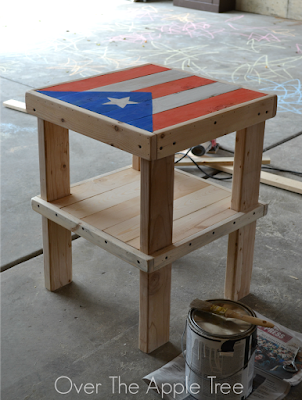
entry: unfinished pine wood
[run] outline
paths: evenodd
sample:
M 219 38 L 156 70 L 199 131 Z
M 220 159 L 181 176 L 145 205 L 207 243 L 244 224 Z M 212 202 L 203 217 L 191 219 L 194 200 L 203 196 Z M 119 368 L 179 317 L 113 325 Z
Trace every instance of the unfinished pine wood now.
M 171 156 L 159 161 L 153 161 L 141 160 L 141 222 L 140 224 L 141 250 L 147 254 L 151 254 L 160 249 L 170 244 L 172 240 L 173 203 L 174 179 L 174 157 Z
M 277 104 L 277 96 L 273 95 L 268 95 L 263 97 L 217 111 L 201 117 L 193 119 L 189 122 L 180 123 L 171 127 L 161 129 L 154 132 L 157 137 L 157 160 L 182 150 L 207 141 L 244 128 L 264 121 L 275 116 Z
M 44 201 L 41 197 L 37 196 L 31 199 L 31 203 L 33 210 L 64 228 L 83 237 L 92 243 L 115 255 L 130 264 L 144 271 L 149 271 L 150 267 L 153 262 L 153 258 L 120 241 L 100 230 L 86 223 L 66 212 L 49 202 Z
M 4 101 L 3 104 L 6 108 L 9 108 L 18 111 L 22 112 L 27 113 L 26 108 L 26 106 L 24 102 L 19 101 L 11 99 L 10 100 Z
M 140 293 L 139 314 L 140 318 L 139 325 L 139 349 L 146 353 L 149 353 L 166 343 L 169 339 L 170 315 L 171 278 L 171 270 L 172 264 L 170 264 L 150 274 L 140 271 Z
M 45 287 L 49 290 L 52 291 L 59 289 L 72 281 L 72 255 L 71 232 L 54 222 L 43 216 L 42 221 L 43 246 L 44 266 Z
M 264 135 L 264 129 L 265 123 L 263 122 L 237 132 L 236 138 L 232 192 L 231 208 L 236 211 L 242 212 L 246 212 L 256 207 L 258 202 L 261 165 Z M 255 222 L 229 235 L 228 252 L 225 285 L 225 296 L 233 300 L 237 300 L 247 295 L 249 292 L 253 264 L 254 242 L 256 224 Z
M 174 160 L 174 156 L 171 156 L 158 161 L 153 161 L 141 160 L 141 208 L 140 231 L 140 248 L 145 254 L 150 254 L 171 244 L 172 240 L 173 216 Z M 140 310 L 139 333 L 139 348 L 148 354 L 169 340 L 170 310 L 171 276 L 171 264 L 151 274 L 140 271 Z
M 172 254 L 170 246 L 166 247 L 160 255 L 155 258 L 140 251 L 139 223 L 140 215 L 140 200 L 138 196 L 81 219 L 65 211 L 54 202 L 47 202 L 38 197 L 32 198 L 32 206 L 34 210 L 65 228 L 79 235 L 142 270 L 150 273 L 168 264 L 172 261 L 216 239 L 250 223 L 266 214 L 266 205 L 261 205 L 249 213 L 240 213 L 230 210 L 231 192 L 228 188 L 221 187 L 215 183 L 211 183 L 183 171 L 175 171 L 175 185 L 174 196 L 175 210 L 173 214 L 174 222 Z M 90 179 L 80 184 L 84 186 L 93 181 L 102 193 L 104 183 L 100 176 L 95 179 Z M 114 237 L 114 228 L 120 226 L 126 221 L 124 236 Z M 132 230 L 136 230 L 135 238 L 125 243 L 118 238 L 127 239 L 127 235 L 131 234 Z M 119 175 L 126 171 L 121 169 L 120 171 L 111 173 L 113 178 L 120 182 Z M 201 195 L 200 200 L 195 199 L 196 191 Z M 104 178 L 108 178 L 109 174 L 104 174 Z M 127 178 L 132 182 L 132 175 Z M 187 215 L 186 213 L 184 205 L 187 205 Z M 112 231 L 105 228 L 112 227 Z M 122 184 L 127 184 L 127 179 Z M 211 229 L 215 230 L 214 236 Z M 139 172 L 136 179 L 140 177 Z M 192 193 L 193 198 L 189 200 Z M 178 211 L 178 200 L 180 206 Z M 153 262 L 157 263 L 155 268 Z M 127 168 L 135 172 L 132 168 Z M 88 190 L 87 195 L 91 194 Z
M 70 191 L 70 195 L 60 199 L 53 201 L 53 205 L 54 204 L 61 208 L 74 204 L 81 201 L 106 192 L 119 188 L 124 185 L 139 181 L 140 174 L 128 166 L 116 171 L 101 175 L 97 177 L 91 178 L 75 184 L 71 185 Z
M 132 168 L 135 170 L 140 171 L 140 165 L 141 161 L 140 157 L 133 155 L 132 158 Z
M 140 200 L 138 196 L 134 198 L 119 204 L 111 206 L 103 210 L 85 217 L 82 217 L 81 220 L 86 222 L 97 228 L 115 236 L 115 231 L 127 234 L 128 229 L 137 238 L 138 245 L 133 247 L 140 248 L 140 242 L 139 237 L 140 233 L 139 229 L 140 225 L 140 205 L 139 207 Z M 174 195 L 174 201 L 189 194 L 210 186 L 204 179 L 195 179 L 191 176 L 179 171 L 175 174 Z M 115 174 L 114 174 L 111 181 L 113 181 L 119 177 Z M 127 183 L 126 174 L 124 174 L 125 178 L 123 184 Z M 95 179 L 95 192 L 97 189 L 97 181 Z M 103 188 L 100 186 L 98 191 L 103 192 Z M 86 187 L 86 183 L 84 182 L 81 184 Z M 65 197 L 60 203 L 65 202 Z M 117 237 L 123 240 L 117 233 Z M 136 179 L 140 178 L 138 173 Z M 58 205 L 57 201 L 52 203 Z M 78 190 L 82 193 L 84 192 L 80 189 Z M 98 182 L 101 182 L 100 178 Z
M 38 124 L 39 150 L 40 174 L 41 194 L 42 200 L 51 201 L 69 195 L 70 191 L 69 162 L 69 151 L 68 130 L 43 120 L 39 119 Z M 71 233 L 61 226 L 54 223 L 43 218 L 42 228 L 43 240 L 44 263 L 45 285 L 48 290 L 53 291 L 71 282 L 72 276 Z
M 122 185 L 113 189 L 93 196 L 67 206 L 62 207 L 63 211 L 69 212 L 75 216 L 79 218 L 84 218 L 100 211 L 111 207 L 133 198 L 139 196 L 140 190 L 140 181 L 136 179 L 136 180 L 131 183 L 127 184 L 126 182 Z
M 191 151 L 187 154 L 199 165 L 209 165 L 215 167 L 215 165 L 224 166 L 233 166 L 234 161 L 234 157 L 213 157 L 205 155 L 206 156 L 198 156 L 194 155 Z M 176 167 L 187 166 L 194 166 L 194 163 L 187 157 L 186 157 L 177 162 Z M 262 158 L 262 164 L 270 164 L 270 160 L 271 161 L 269 156 L 263 155 Z M 176 154 L 175 157 L 175 162 L 183 156 L 180 154 Z M 185 152 L 189 149 L 182 151 L 182 153 L 187 153 Z
M 230 207 L 230 193 L 221 188 L 213 186 L 207 186 L 207 187 L 179 197 L 174 196 L 174 203 L 173 220 L 174 222 L 183 217 L 190 215 L 196 211 L 204 208 L 214 203 L 214 205 L 222 199 L 228 198 L 228 207 Z M 116 224 L 105 230 L 106 232 L 122 241 L 131 243 L 131 245 L 137 248 L 140 248 L 140 233 L 139 216 L 135 216 L 129 220 L 125 220 L 120 223 Z M 178 231 L 173 223 L 173 231 Z M 138 240 L 134 241 L 135 237 Z
M 301 194 L 302 194 L 302 182 L 271 173 L 263 171 L 261 171 L 260 178 L 260 182 L 265 184 L 268 185 L 279 188 L 296 193 Z M 233 172 L 233 167 L 231 166 L 224 166 L 220 164 L 211 164 L 215 169 L 232 174 Z
M 261 203 L 257 208 L 247 213 L 237 213 L 221 221 L 178 242 L 175 242 L 171 245 L 153 254 L 154 262 L 150 267 L 150 272 L 161 268 L 191 252 L 210 243 L 247 225 L 248 225 L 267 214 L 267 205 Z
M 252 272 L 256 226 L 256 221 L 237 230 L 229 235 L 227 259 L 227 265 L 225 283 L 225 297 L 234 300 L 238 300 L 246 295 L 250 292 L 250 284 L 252 276 Z

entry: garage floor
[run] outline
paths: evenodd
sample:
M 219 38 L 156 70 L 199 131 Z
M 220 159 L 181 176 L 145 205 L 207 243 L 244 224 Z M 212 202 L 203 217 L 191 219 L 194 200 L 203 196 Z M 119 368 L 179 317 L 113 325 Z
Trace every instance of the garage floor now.
M 110 376 L 120 376 L 122 381 L 128 384 L 135 382 L 141 387 L 135 399 L 157 399 L 156 395 L 147 392 L 141 377 L 166 363 L 181 352 L 180 341 L 190 301 L 195 297 L 206 298 L 222 297 L 228 238 L 223 238 L 173 263 L 170 342 L 148 356 L 137 349 L 138 327 L 139 271 L 81 238 L 73 241 L 74 282 L 52 294 L 44 289 L 41 220 L 30 208 L 30 198 L 39 193 L 37 127 L 36 118 L 1 106 L 1 204 L 2 336 L 2 398 L 6 400 L 79 399 L 102 399 L 131 398 L 131 394 L 113 393 Z M 302 22 L 239 12 L 217 14 L 175 7 L 170 0 L 144 3 L 122 0 L 94 2 L 87 0 L 85 5 L 74 7 L 74 3 L 54 0 L 50 9 L 41 8 L 41 2 L 30 0 L 5 5 L 0 27 L 2 40 L 0 69 L 1 81 L 1 102 L 10 99 L 23 101 L 26 90 L 149 62 L 180 68 L 211 78 L 234 82 L 249 88 L 278 94 L 278 115 L 266 124 L 265 148 L 273 166 L 302 172 L 302 112 L 301 89 L 302 63 Z M 302 237 L 302 218 L 301 195 L 261 184 L 260 199 L 269 202 L 269 215 L 258 221 L 251 294 L 244 298 L 243 302 L 275 321 L 302 333 L 301 249 Z M 70 133 L 71 181 L 75 182 L 130 164 L 131 155 L 75 133 Z M 55 391 L 54 382 L 59 376 L 67 376 L 79 387 L 81 383 L 101 383 L 98 394 L 87 395 L 74 391 L 63 396 Z M 234 133 L 217 140 L 227 150 L 234 150 Z M 286 399 L 297 400 L 301 398 L 302 384 L 292 389 Z M 275 172 L 300 181 L 301 177 L 286 173 Z M 202 176 L 195 168 L 187 167 L 186 171 Z M 231 182 L 221 183 L 231 188 Z M 226 176 L 220 172 L 216 177 Z

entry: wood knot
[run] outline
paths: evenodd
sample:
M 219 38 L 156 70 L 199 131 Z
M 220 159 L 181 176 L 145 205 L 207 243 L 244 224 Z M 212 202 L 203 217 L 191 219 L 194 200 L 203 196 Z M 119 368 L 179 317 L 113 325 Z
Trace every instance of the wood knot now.
M 119 127 L 117 126 L 116 126 L 113 128 L 117 131 L 119 131 Z
M 65 118 L 64 120 L 62 117 L 61 122 L 65 122 Z
M 162 140 L 165 136 L 165 134 L 163 132 L 160 136 L 161 139 L 162 137 Z

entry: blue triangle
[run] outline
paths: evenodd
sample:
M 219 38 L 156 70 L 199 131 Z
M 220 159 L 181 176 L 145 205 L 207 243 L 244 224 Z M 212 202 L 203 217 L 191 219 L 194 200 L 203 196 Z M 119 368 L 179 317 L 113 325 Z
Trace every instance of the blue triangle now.
M 98 114 L 104 115 L 114 119 L 148 131 L 153 132 L 152 105 L 152 93 L 148 92 L 98 92 L 100 91 L 71 92 L 45 91 L 41 90 L 40 93 L 83 108 L 94 112 Z M 123 108 L 116 104 L 111 104 L 111 100 L 108 98 L 115 99 L 129 98 L 129 102 L 134 102 L 137 104 L 128 104 Z

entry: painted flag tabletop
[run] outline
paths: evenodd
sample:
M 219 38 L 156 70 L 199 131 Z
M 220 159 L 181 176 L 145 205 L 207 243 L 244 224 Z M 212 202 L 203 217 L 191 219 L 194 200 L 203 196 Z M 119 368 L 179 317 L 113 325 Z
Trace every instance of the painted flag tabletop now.
M 233 84 L 223 83 L 197 76 L 187 72 L 151 64 L 140 66 L 70 82 L 31 91 L 27 93 L 26 101 L 28 112 L 46 120 L 52 119 L 41 106 L 49 107 L 49 112 L 55 108 L 56 114 L 60 113 L 60 119 L 50 121 L 103 141 L 109 144 L 117 145 L 107 138 L 97 137 L 75 128 L 73 123 L 67 126 L 71 110 L 76 119 L 80 119 L 79 112 L 85 113 L 86 117 L 97 117 L 99 124 L 103 121 L 107 125 L 111 123 L 117 133 L 119 129 L 129 132 L 134 132 L 141 135 L 165 137 L 165 133 L 169 133 L 170 139 L 162 142 L 158 149 L 166 147 L 166 152 L 152 156 L 150 150 L 145 158 L 160 158 L 188 146 L 178 138 L 179 134 L 196 137 L 190 142 L 197 141 L 193 145 L 203 142 L 202 136 L 191 132 L 207 126 L 200 125 L 199 121 L 206 121 L 210 116 L 214 117 L 215 129 L 211 129 L 213 139 L 239 128 L 231 120 L 222 127 L 219 117 L 227 111 L 240 110 L 231 117 L 244 120 L 251 125 L 273 117 L 276 111 L 276 96 L 271 96 L 264 93 L 242 88 Z M 175 145 L 176 137 L 179 145 L 167 151 L 167 147 Z M 116 146 L 129 151 L 121 145 Z M 175 137 L 171 136 L 171 132 L 175 132 Z M 205 139 L 210 139 L 208 134 Z

